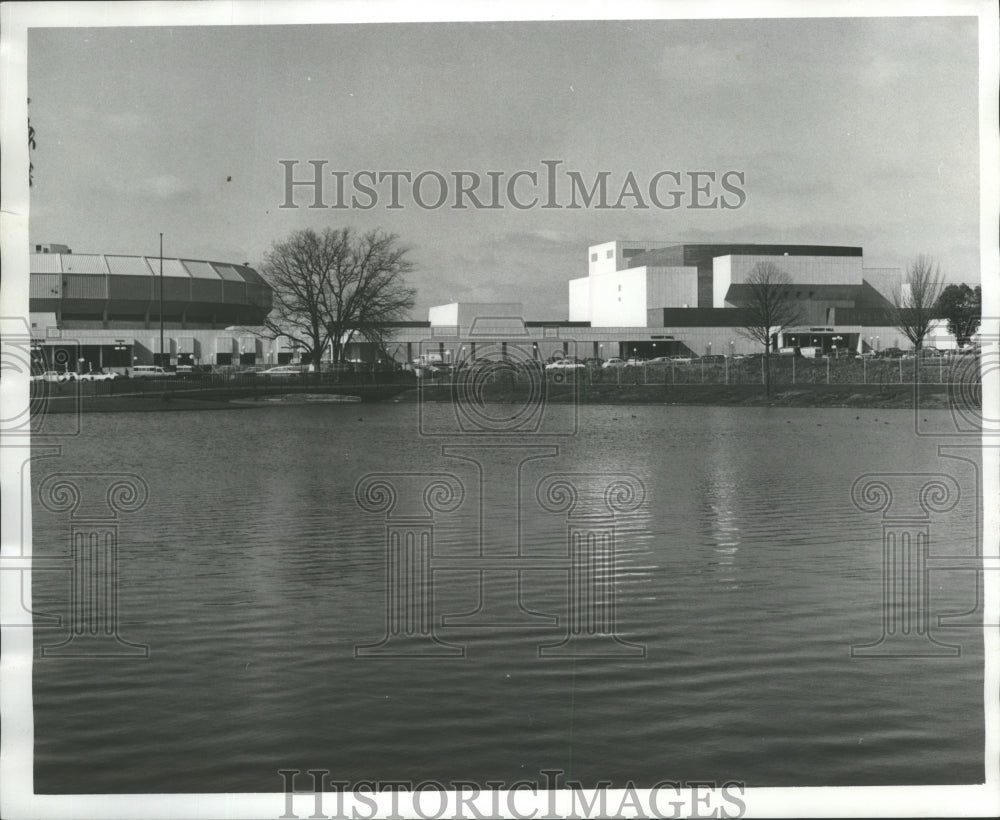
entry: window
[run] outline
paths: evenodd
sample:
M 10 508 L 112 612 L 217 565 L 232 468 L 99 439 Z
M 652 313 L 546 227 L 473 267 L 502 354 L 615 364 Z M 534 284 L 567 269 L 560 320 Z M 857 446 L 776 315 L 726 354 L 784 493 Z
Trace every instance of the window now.
M 595 252 L 591 254 L 591 261 L 594 262 L 598 261 L 598 253 Z
M 622 289 L 622 285 L 620 284 L 619 283 L 617 288 L 619 293 Z
M 606 258 L 610 259 L 615 257 L 614 256 L 614 250 L 608 250 L 606 253 Z

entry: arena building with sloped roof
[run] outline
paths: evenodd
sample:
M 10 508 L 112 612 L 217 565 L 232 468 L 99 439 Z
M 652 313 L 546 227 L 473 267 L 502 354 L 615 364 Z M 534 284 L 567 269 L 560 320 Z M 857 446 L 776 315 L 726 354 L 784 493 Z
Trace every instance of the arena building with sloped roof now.
M 36 351 L 48 361 L 61 360 L 68 370 L 119 368 L 140 364 L 254 364 L 276 360 L 268 340 L 246 329 L 259 327 L 272 308 L 272 290 L 262 276 L 246 263 L 95 253 L 75 253 L 63 244 L 36 245 L 30 256 L 30 312 Z M 163 349 L 159 349 L 162 313 Z

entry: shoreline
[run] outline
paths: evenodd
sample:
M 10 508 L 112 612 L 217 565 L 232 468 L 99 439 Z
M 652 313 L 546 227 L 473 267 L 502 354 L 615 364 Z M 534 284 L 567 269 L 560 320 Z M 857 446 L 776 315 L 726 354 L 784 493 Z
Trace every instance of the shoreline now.
M 942 384 L 904 385 L 775 385 L 768 397 L 760 385 L 589 385 L 574 391 L 572 386 L 548 386 L 544 398 L 546 402 L 612 405 L 664 405 L 776 407 L 824 407 L 899 409 L 949 409 L 957 396 L 964 403 L 970 400 L 967 390 Z M 246 390 L 206 391 L 204 396 L 190 395 L 200 391 L 171 391 L 117 395 L 87 396 L 51 396 L 32 405 L 32 413 L 54 414 L 108 412 L 153 412 L 199 410 L 247 410 L 262 407 L 338 404 L 361 401 L 403 403 L 415 403 L 419 400 L 436 403 L 453 401 L 450 384 L 381 390 L 371 395 L 344 397 L 344 387 L 327 392 L 312 386 L 308 398 L 289 391 L 279 394 L 248 396 Z M 477 398 L 487 402 L 505 404 L 536 400 L 525 386 L 485 385 Z M 975 408 L 981 403 L 977 394 Z M 330 396 L 325 401 L 318 394 Z

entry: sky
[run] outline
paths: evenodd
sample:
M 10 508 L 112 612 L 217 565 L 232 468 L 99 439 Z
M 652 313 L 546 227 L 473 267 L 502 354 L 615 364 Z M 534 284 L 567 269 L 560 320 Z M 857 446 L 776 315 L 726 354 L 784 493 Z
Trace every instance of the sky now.
M 587 246 L 614 239 L 810 243 L 863 246 L 867 267 L 903 267 L 919 253 L 934 256 L 948 281 L 979 282 L 979 142 L 977 24 L 973 17 L 788 19 L 30 29 L 28 39 L 29 112 L 36 135 L 29 241 L 67 243 L 74 251 L 157 255 L 159 232 L 164 232 L 164 255 L 259 264 L 272 244 L 303 228 L 380 228 L 397 234 L 417 267 L 409 281 L 418 290 L 414 318 L 426 318 L 427 306 L 453 301 L 522 301 L 528 319 L 567 318 L 567 280 L 587 275 Z M 558 160 L 588 181 L 607 170 L 612 202 L 630 171 L 642 186 L 659 171 L 741 171 L 746 201 L 738 208 L 649 208 L 569 208 L 428 209 L 404 199 L 404 208 L 389 209 L 386 184 L 375 208 L 311 209 L 312 196 L 298 192 L 299 208 L 284 208 L 284 160 L 298 160 L 297 179 L 311 174 L 307 160 L 326 160 L 325 171 L 436 171 L 448 177 L 456 171 L 543 172 L 542 160 Z

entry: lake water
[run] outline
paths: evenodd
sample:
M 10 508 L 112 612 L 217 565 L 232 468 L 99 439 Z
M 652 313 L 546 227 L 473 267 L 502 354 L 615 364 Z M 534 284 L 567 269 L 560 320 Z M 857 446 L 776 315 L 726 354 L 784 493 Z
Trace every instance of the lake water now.
M 740 780 L 751 786 L 977 783 L 983 780 L 982 632 L 969 626 L 933 627 L 937 640 L 961 646 L 961 656 L 945 658 L 851 658 L 851 645 L 876 642 L 882 632 L 882 516 L 853 506 L 850 487 L 863 473 L 950 473 L 964 491 L 958 506 L 930 519 L 934 555 L 968 555 L 976 551 L 975 465 L 937 455 L 938 441 L 914 436 L 910 411 L 825 409 L 585 406 L 574 437 L 507 440 L 511 446 L 442 452 L 442 445 L 474 445 L 471 438 L 436 439 L 418 436 L 415 404 L 368 404 L 84 416 L 82 435 L 65 443 L 63 456 L 34 463 L 35 489 L 51 472 L 136 473 L 149 484 L 149 501 L 141 511 L 120 516 L 120 636 L 149 647 L 149 659 L 39 658 L 34 667 L 36 790 L 41 793 L 282 791 L 278 769 L 326 768 L 338 779 L 538 780 L 540 770 L 559 768 L 578 781 Z M 442 643 L 464 648 L 464 657 L 355 657 L 355 646 L 377 644 L 386 633 L 386 517 L 358 507 L 354 485 L 371 472 L 407 473 L 390 479 L 400 495 L 393 516 L 421 512 L 422 474 L 453 473 L 466 493 L 457 510 L 434 513 L 433 623 Z M 562 641 L 570 618 L 566 513 L 542 508 L 535 486 L 551 473 L 571 474 L 583 517 L 603 512 L 603 477 L 628 473 L 641 481 L 646 500 L 615 518 L 615 565 L 590 569 L 613 579 L 615 631 L 626 653 L 615 657 L 539 657 L 538 647 Z M 976 608 L 973 573 L 932 571 L 929 591 L 933 618 Z M 35 556 L 68 556 L 70 517 L 34 507 Z M 33 588 L 35 611 L 67 615 L 68 574 L 36 571 Z M 503 567 L 521 567 L 521 624 L 489 627 L 492 606 L 513 608 L 514 572 Z M 492 559 L 487 607 L 463 622 L 480 605 L 477 560 Z M 60 642 L 64 630 L 35 628 L 36 646 Z

